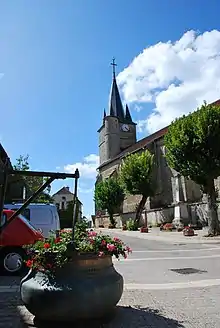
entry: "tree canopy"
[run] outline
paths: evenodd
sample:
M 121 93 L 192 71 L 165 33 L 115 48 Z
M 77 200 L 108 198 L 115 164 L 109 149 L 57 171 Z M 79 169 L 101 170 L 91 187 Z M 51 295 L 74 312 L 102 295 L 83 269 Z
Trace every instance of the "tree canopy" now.
M 134 195 L 142 195 L 142 199 L 138 205 L 135 220 L 139 223 L 142 212 L 146 203 L 146 201 L 149 196 L 153 196 L 154 192 L 154 188 L 153 183 L 152 174 L 154 162 L 154 156 L 147 149 L 145 152 L 132 154 L 126 157 L 121 166 L 120 173 L 120 178 L 121 182 L 127 193 Z
M 124 191 L 118 179 L 109 177 L 111 178 L 109 178 L 96 184 L 95 189 L 94 198 L 96 206 L 99 210 L 107 210 L 109 215 L 111 224 L 115 227 L 115 221 L 113 215 L 115 211 L 122 203 L 124 199 Z
M 169 165 L 183 176 L 190 178 L 203 187 L 203 189 L 208 195 L 208 199 L 210 222 L 210 234 L 215 234 L 219 231 L 219 227 L 216 208 L 216 193 L 214 181 L 220 174 L 220 106 L 214 105 L 204 103 L 199 110 L 175 120 L 170 126 L 167 134 L 165 137 L 166 157 Z
M 41 177 L 27 177 L 23 176 L 19 178 L 24 180 L 24 181 L 31 193 L 34 193 L 46 180 L 45 178 Z M 23 171 L 27 171 L 30 169 L 29 160 L 29 155 L 23 156 L 24 155 L 20 155 L 18 159 L 16 160 L 16 164 L 13 166 L 14 170 Z M 50 187 L 47 187 L 45 191 L 44 191 L 39 195 L 35 201 L 36 202 L 41 202 L 39 203 L 47 202 L 51 202 L 52 200 L 51 196 L 49 195 L 50 189 Z

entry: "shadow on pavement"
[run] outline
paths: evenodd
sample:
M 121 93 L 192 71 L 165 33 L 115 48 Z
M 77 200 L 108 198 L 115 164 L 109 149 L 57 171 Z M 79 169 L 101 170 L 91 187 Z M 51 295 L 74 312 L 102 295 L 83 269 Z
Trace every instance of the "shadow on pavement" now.
M 165 328 L 184 328 L 184 326 L 179 322 L 173 319 L 164 316 L 157 310 L 149 308 L 144 308 L 138 305 L 133 307 L 117 306 L 115 312 L 110 316 L 102 320 L 95 320 L 87 322 L 81 322 L 67 323 L 41 322 L 37 320 L 31 315 L 26 310 L 23 306 L 19 308 L 19 313 L 23 328 L 68 328 L 72 327 L 79 328 L 136 328 L 140 327 L 142 328 L 146 327 Z

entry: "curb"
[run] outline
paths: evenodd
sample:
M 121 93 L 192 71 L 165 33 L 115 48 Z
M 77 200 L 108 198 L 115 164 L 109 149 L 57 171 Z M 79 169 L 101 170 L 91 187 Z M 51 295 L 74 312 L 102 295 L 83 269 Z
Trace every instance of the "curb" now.
M 151 232 L 147 234 L 141 234 L 139 231 L 139 234 L 134 234 L 131 232 L 123 231 L 116 229 L 96 229 L 99 231 L 105 233 L 113 233 L 118 234 L 121 236 L 136 238 L 138 238 L 144 240 L 162 241 L 164 242 L 174 244 L 172 243 L 179 244 L 177 243 L 192 244 L 215 244 L 220 245 L 220 238 L 216 237 L 212 237 L 211 239 L 203 238 L 205 237 L 200 237 L 195 239 L 194 237 L 187 237 L 183 238 L 180 234 L 178 239 L 177 236 L 168 236 L 166 237 L 152 234 Z M 175 234 L 177 232 L 171 232 Z M 214 239 L 214 238 L 218 238 L 219 239 Z M 168 232 L 163 232 L 166 233 Z

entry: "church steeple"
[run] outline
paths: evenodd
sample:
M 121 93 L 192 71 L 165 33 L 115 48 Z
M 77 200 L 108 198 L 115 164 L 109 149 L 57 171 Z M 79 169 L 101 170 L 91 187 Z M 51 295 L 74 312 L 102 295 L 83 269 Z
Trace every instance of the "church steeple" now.
M 103 121 L 105 119 L 106 115 L 106 110 L 104 108 L 103 115 Z
M 99 135 L 99 147 L 100 167 L 106 162 L 110 161 L 120 154 L 122 151 L 136 143 L 136 124 L 132 120 L 131 115 L 127 104 L 125 109 L 123 108 L 116 80 L 115 66 L 116 66 L 114 57 L 111 64 L 113 68 L 113 77 L 110 95 L 109 102 L 109 110 L 107 114 L 104 109 L 102 124 L 98 131 Z
M 126 103 L 126 108 L 125 119 L 127 123 L 133 123 L 132 120 L 130 112 L 127 104 Z
M 113 78 L 110 95 L 109 104 L 109 112 L 111 116 L 114 116 L 119 118 L 119 120 L 123 122 L 125 118 L 124 113 L 124 112 L 120 96 L 116 80 L 115 68 L 117 65 L 115 62 L 115 58 L 113 58 L 113 60 L 111 64 L 113 67 Z

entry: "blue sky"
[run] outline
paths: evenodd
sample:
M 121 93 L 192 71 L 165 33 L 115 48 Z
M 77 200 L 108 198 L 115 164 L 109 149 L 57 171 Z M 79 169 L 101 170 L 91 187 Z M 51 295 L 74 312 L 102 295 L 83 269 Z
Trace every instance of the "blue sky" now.
M 219 23 L 219 14 L 220 5 L 217 0 L 205 1 L 158 0 L 138 1 L 69 0 L 24 1 L 18 0 L 0 1 L 0 103 L 1 121 L 0 140 L 13 161 L 21 154 L 29 154 L 32 170 L 64 171 L 73 168 L 76 163 L 83 170 L 80 185 L 80 198 L 84 205 L 84 215 L 93 214 L 93 195 L 92 191 L 98 148 L 98 137 L 97 130 L 100 126 L 104 106 L 107 110 L 111 78 L 110 64 L 112 57 L 116 56 L 118 78 L 123 98 L 130 106 L 133 118 L 138 123 L 139 139 L 170 122 L 174 117 L 193 109 L 205 99 L 211 101 L 220 95 L 220 75 L 218 54 L 220 50 Z M 52 187 L 53 192 L 63 185 L 71 185 L 69 181 L 56 181 Z

